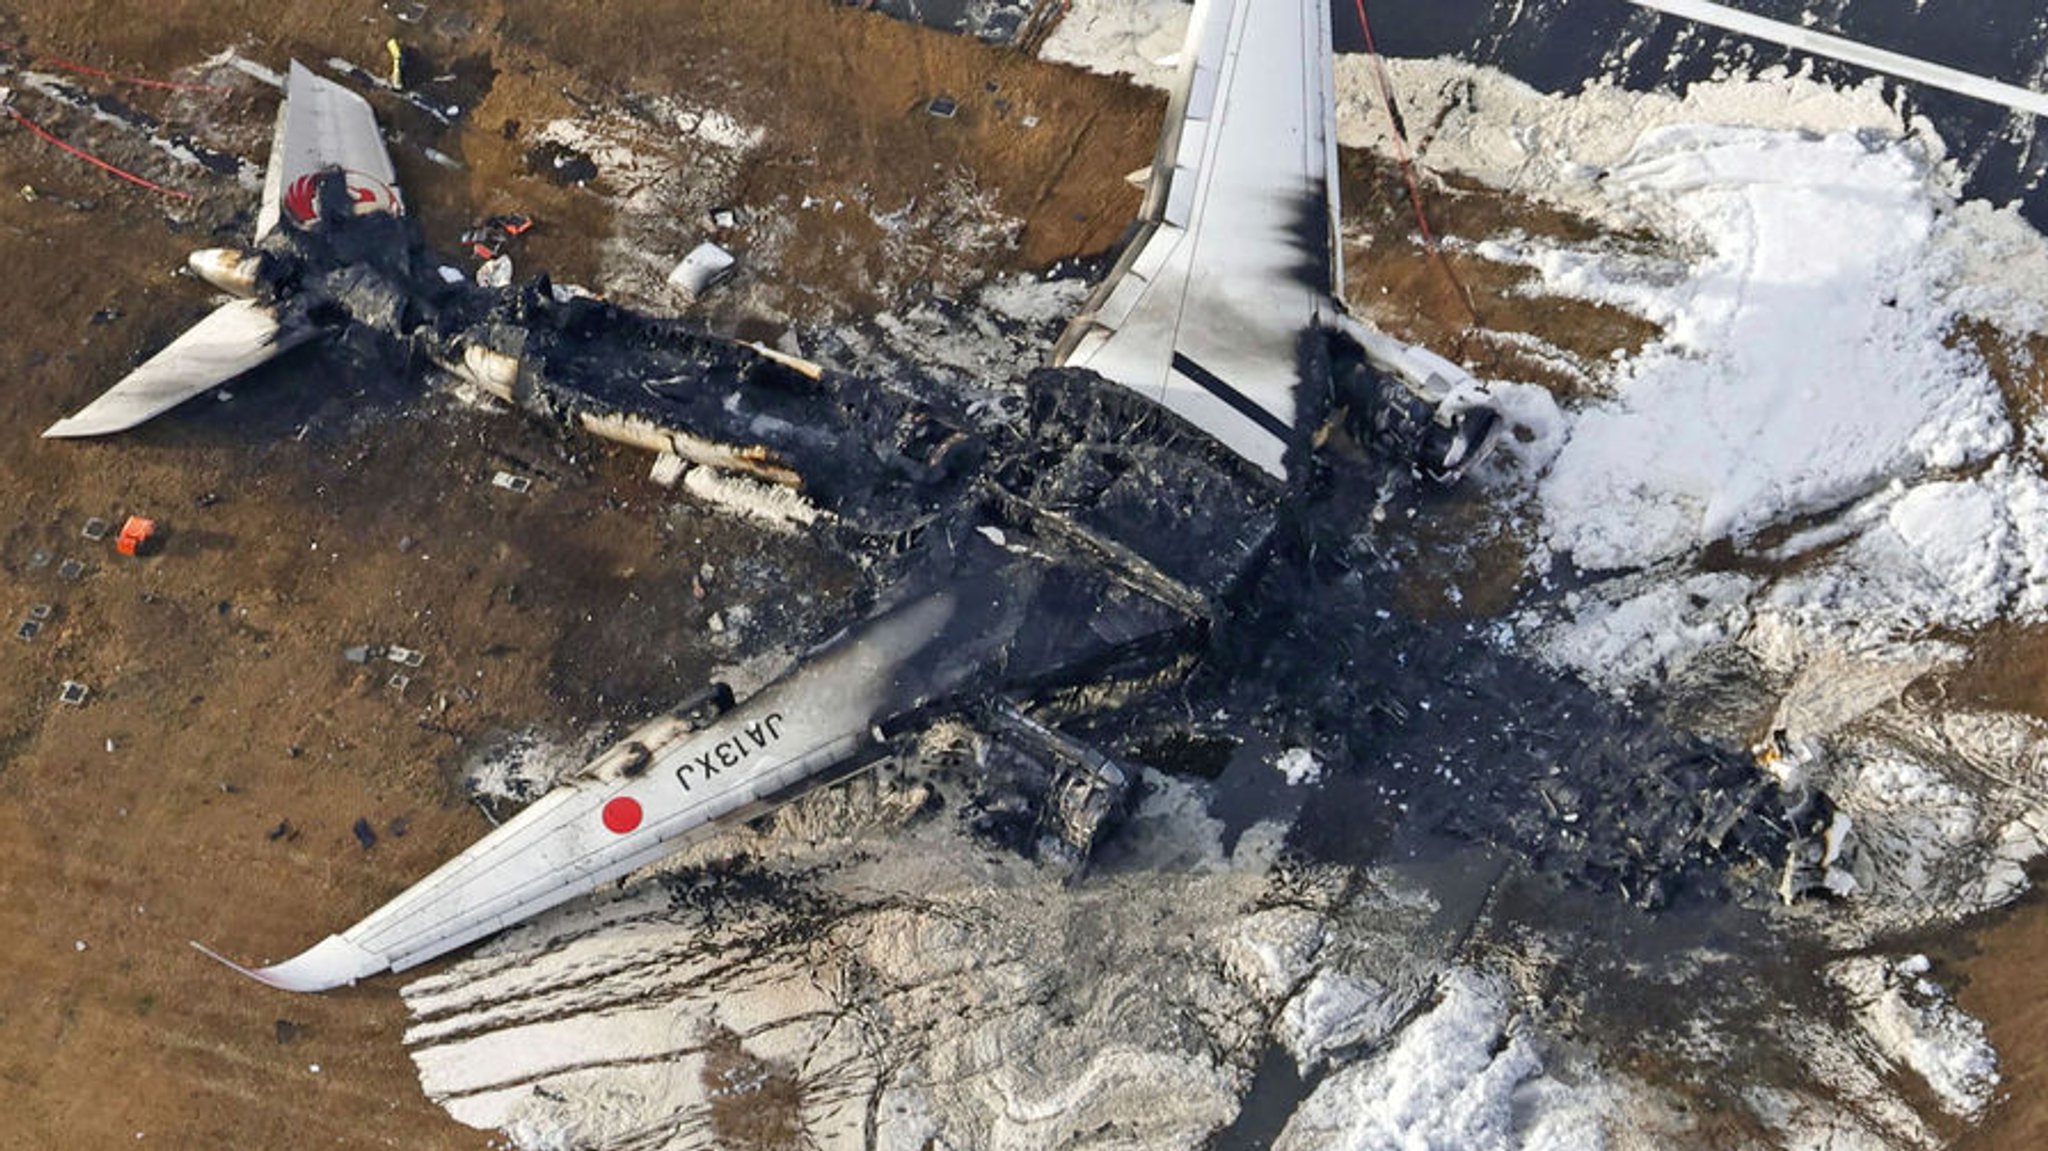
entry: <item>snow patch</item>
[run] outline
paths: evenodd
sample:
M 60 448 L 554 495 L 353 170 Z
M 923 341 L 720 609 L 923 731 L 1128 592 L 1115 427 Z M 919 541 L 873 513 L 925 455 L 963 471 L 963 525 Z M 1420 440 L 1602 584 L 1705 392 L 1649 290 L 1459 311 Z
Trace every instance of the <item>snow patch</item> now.
M 1508 1148 L 1591 1151 L 1608 1145 L 1602 1111 L 1613 1102 L 1598 1086 L 1571 1087 L 1547 1076 L 1534 1042 L 1514 1025 L 1504 980 L 1466 968 L 1454 968 L 1444 976 L 1438 1001 L 1400 1032 L 1383 1054 L 1326 1076 L 1293 1116 L 1275 1146 L 1282 1151 L 1439 1147 L 1483 1151 Z
M 1973 478 L 1929 482 L 1895 492 L 1875 525 L 1813 572 L 1783 581 L 1770 597 L 1773 609 L 1798 613 L 1809 627 L 1909 637 L 1935 627 L 1974 628 L 2002 618 L 2034 623 L 2048 614 L 2048 479 L 2010 455 Z
M 1991 1100 L 1998 1083 L 1997 1056 L 1987 1040 L 1983 1024 L 1954 1005 L 1945 989 L 1926 977 L 1931 965 L 1924 955 L 1913 955 L 1894 963 L 1875 956 L 1853 957 L 1830 966 L 1830 977 L 1848 996 L 1857 1025 L 1886 1061 L 1906 1067 L 1922 1078 L 1947 1112 L 1966 1119 L 1980 1116 Z
M 1821 138 L 1746 128 L 1671 127 L 1649 133 L 1603 183 L 1608 200 L 1699 249 L 1694 263 L 1680 272 L 1631 254 L 1558 250 L 1534 259 L 1549 291 L 1614 303 L 1660 322 L 1667 334 L 1616 374 L 1618 397 L 1579 416 L 1540 492 L 1552 546 L 1586 569 L 1637 568 L 1731 535 L 1739 542 L 1790 516 L 1826 510 L 1880 487 L 1892 477 L 1960 467 L 2006 447 L 2010 435 L 1997 387 L 1979 361 L 1946 341 L 1955 314 L 1940 289 L 1947 274 L 1929 242 L 1936 207 L 1926 159 L 1912 150 L 1842 133 Z
M 1103 74 L 1130 76 L 1135 83 L 1152 88 L 1170 88 L 1178 72 L 1179 55 L 1185 43 L 1190 7 L 1179 0 L 1073 0 L 1040 50 L 1041 59 L 1068 64 Z
M 1756 581 L 1734 573 L 1699 573 L 1684 578 L 1640 582 L 1620 581 L 1566 598 L 1569 615 L 1542 633 L 1541 646 L 1547 659 L 1577 671 L 1587 681 L 1619 696 L 1644 683 L 1664 680 L 1707 648 L 1725 643 L 1741 631 L 1749 619 L 1746 601 Z
M 1280 1037 L 1295 1061 L 1300 1074 L 1308 1076 L 1336 1054 L 1389 1036 L 1400 1026 L 1413 999 L 1377 980 L 1329 970 L 1318 970 L 1284 1008 L 1278 1027 Z

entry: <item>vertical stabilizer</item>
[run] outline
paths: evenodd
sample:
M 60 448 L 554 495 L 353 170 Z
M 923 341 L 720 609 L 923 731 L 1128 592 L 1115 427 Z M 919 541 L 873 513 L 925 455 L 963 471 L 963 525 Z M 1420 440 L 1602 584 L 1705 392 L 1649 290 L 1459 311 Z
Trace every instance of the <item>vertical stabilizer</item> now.
M 315 74 L 293 60 L 286 82 L 286 97 L 279 114 L 254 236 L 259 241 L 286 220 L 303 228 L 318 218 L 323 174 L 336 171 L 344 178 L 348 208 L 359 215 L 375 212 L 404 213 L 395 172 L 371 108 L 361 96 Z

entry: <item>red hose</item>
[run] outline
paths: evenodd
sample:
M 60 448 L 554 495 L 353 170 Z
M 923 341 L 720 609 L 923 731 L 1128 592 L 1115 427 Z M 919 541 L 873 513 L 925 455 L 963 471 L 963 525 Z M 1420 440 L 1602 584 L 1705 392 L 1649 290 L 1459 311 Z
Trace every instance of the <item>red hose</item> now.
M 1376 47 L 1363 0 L 1353 0 L 1383 106 L 1388 117 L 1396 158 L 1405 182 L 1426 250 L 1452 284 L 1471 321 L 1477 323 L 1477 316 L 1468 292 L 1444 256 L 1427 218 L 1416 168 L 1408 143 L 1404 124 L 1395 101 L 1391 78 Z
M 116 166 L 68 143 L 48 131 L 12 107 L 6 109 L 15 121 L 27 128 L 38 137 L 106 172 L 128 182 L 152 191 L 178 199 L 192 199 L 191 193 L 167 187 Z

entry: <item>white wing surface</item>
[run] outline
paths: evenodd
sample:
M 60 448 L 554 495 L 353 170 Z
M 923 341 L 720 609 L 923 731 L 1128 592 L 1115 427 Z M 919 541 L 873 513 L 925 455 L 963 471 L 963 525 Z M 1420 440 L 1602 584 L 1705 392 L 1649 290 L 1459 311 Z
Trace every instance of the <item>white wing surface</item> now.
M 1139 228 L 1110 276 L 1068 330 L 1054 359 L 1121 383 L 1183 417 L 1255 465 L 1284 479 L 1323 412 L 1319 372 L 1308 360 L 1305 337 L 1332 309 L 1332 286 L 1337 280 L 1334 106 L 1328 0 L 1197 0 Z
M 73 416 L 56 422 L 42 434 L 49 439 L 99 436 L 130 429 L 269 360 L 314 333 L 301 329 L 283 330 L 271 306 L 244 299 L 222 305 Z
M 285 220 L 303 227 L 317 219 L 321 176 L 338 171 L 345 180 L 349 205 L 358 214 L 382 211 L 400 215 L 404 211 L 394 169 L 370 105 L 362 97 L 292 61 L 287 79 L 286 98 L 280 111 L 254 236 L 259 241 Z
M 657 862 L 729 817 L 760 809 L 831 767 L 860 762 L 864 751 L 875 747 L 874 726 L 906 706 L 945 689 L 944 677 L 929 679 L 903 669 L 917 653 L 941 644 L 958 605 L 949 593 L 914 601 L 860 628 L 699 732 L 668 716 L 652 721 L 609 749 L 574 780 L 561 785 L 354 926 L 285 962 L 255 970 L 221 959 L 251 977 L 288 991 L 323 991 L 381 972 L 415 966 Z

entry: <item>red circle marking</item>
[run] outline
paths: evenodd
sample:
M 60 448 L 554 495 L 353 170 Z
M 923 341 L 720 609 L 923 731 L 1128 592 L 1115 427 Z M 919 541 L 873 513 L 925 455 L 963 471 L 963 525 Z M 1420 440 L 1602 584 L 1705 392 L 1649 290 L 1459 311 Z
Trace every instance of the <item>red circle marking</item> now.
M 613 833 L 623 835 L 636 829 L 641 823 L 643 814 L 641 805 L 631 797 L 619 796 L 607 802 L 602 813 L 602 820 L 605 827 Z
M 398 214 L 403 210 L 395 190 L 374 176 L 351 170 L 341 170 L 347 197 L 355 213 L 383 210 Z M 306 173 L 294 181 L 283 194 L 283 206 L 300 224 L 311 224 L 317 216 L 320 182 L 332 169 Z

